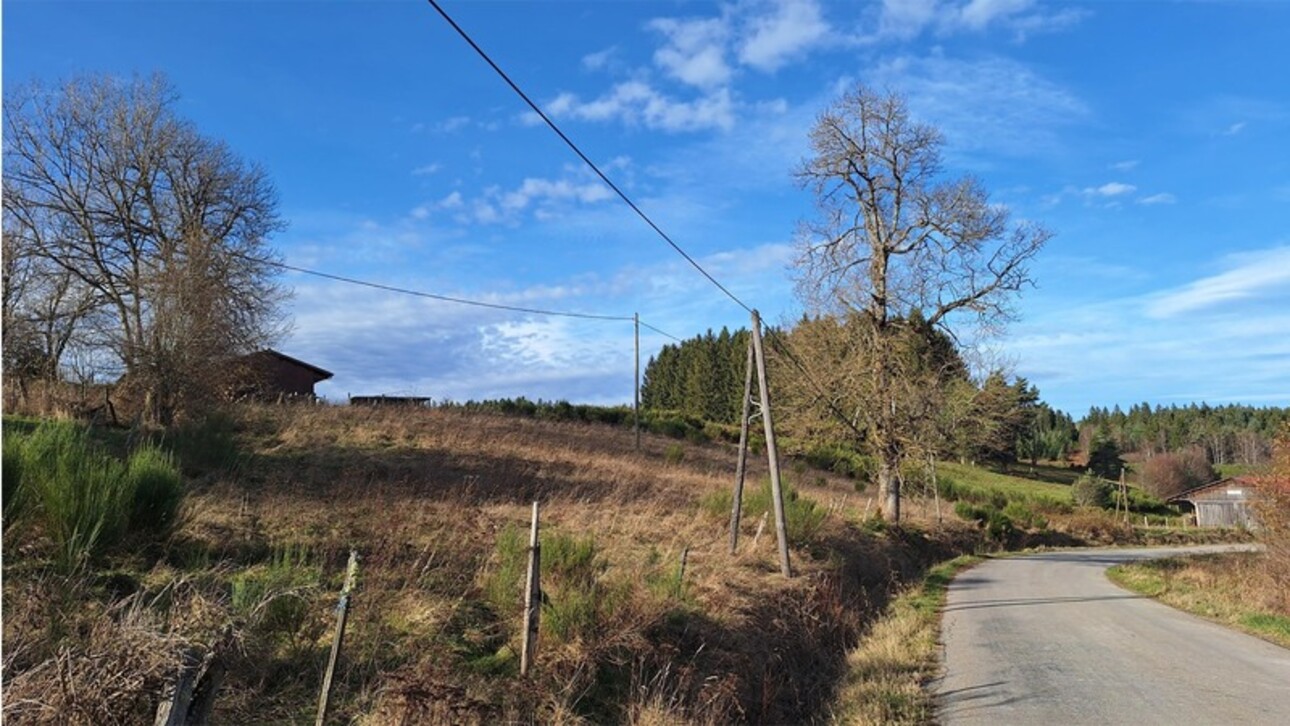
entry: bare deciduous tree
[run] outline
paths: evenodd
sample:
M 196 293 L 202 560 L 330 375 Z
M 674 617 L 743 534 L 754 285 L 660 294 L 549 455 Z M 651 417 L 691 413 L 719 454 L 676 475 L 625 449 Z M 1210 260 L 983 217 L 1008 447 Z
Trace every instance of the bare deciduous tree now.
M 900 490 L 896 471 L 902 458 L 902 388 L 900 359 L 905 316 L 916 310 L 928 324 L 948 331 L 964 323 L 992 326 L 1011 318 L 1011 295 L 1030 282 L 1027 264 L 1051 236 L 1042 226 L 1031 223 L 1011 224 L 1008 209 L 991 203 L 984 188 L 974 177 L 945 178 L 941 163 L 942 136 L 936 128 L 914 121 L 902 96 L 858 87 L 821 113 L 811 134 L 813 153 L 798 169 L 798 181 L 816 194 L 819 217 L 803 225 L 799 238 L 798 289 L 805 302 L 818 313 L 843 317 L 856 316 L 863 322 L 869 370 L 850 393 L 865 403 L 857 415 L 866 445 L 876 461 L 886 517 L 894 522 L 900 519 Z
M 268 237 L 281 228 L 275 192 L 264 171 L 239 159 L 222 143 L 204 137 L 172 111 L 177 95 L 161 76 L 125 80 L 98 76 L 77 78 L 56 89 L 32 83 L 5 94 L 4 199 L 6 249 L 39 262 L 34 268 L 47 287 L 58 272 L 93 305 L 74 322 L 94 322 L 94 341 L 117 360 L 130 386 L 142 393 L 148 418 L 167 423 L 177 412 L 210 393 L 229 357 L 254 349 L 281 332 L 280 304 L 284 295 L 274 282 Z

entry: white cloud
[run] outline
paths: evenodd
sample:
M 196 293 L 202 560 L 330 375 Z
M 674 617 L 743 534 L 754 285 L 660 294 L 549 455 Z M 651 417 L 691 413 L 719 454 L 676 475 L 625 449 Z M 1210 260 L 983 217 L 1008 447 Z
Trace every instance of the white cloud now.
M 1247 125 L 1247 122 L 1242 121 L 1242 122 L 1233 123 L 1223 131 L 1221 135 L 1226 136 L 1234 136 L 1242 132 Z
M 789 0 L 779 4 L 773 13 L 752 18 L 746 29 L 747 35 L 742 39 L 738 54 L 740 62 L 763 71 L 775 71 L 794 58 L 799 56 L 829 36 L 830 30 L 829 24 L 823 19 L 819 5 L 813 0 Z
M 974 30 L 981 30 L 996 21 L 1008 18 L 1033 6 L 1033 0 L 970 0 L 967 4 L 961 7 L 958 12 L 958 22 L 965 27 Z
M 442 169 L 442 165 L 438 163 L 432 163 L 414 168 L 411 173 L 415 176 L 433 175 Z
M 644 81 L 633 80 L 616 84 L 610 91 L 596 99 L 584 102 L 572 93 L 563 93 L 547 105 L 547 112 L 554 117 L 568 117 L 591 121 L 619 121 L 629 124 L 640 124 L 649 128 L 673 132 L 686 132 L 710 129 L 729 130 L 735 123 L 733 98 L 729 89 L 721 88 L 688 101 L 678 100 L 661 93 Z
M 613 196 L 611 190 L 599 181 L 578 184 L 566 179 L 554 180 L 539 178 L 526 178 L 517 189 L 502 196 L 501 201 L 502 208 L 509 211 L 516 211 L 524 209 L 534 202 L 545 200 L 561 201 L 568 200 L 590 203 L 606 200 Z
M 910 40 L 929 30 L 941 36 L 947 36 L 962 32 L 982 33 L 996 27 L 1011 31 L 1015 40 L 1021 42 L 1034 34 L 1059 31 L 1073 26 L 1087 16 L 1087 11 L 1079 8 L 1065 8 L 1051 13 L 1039 7 L 1035 0 L 893 0 L 884 0 L 879 14 L 876 39 Z
M 1195 281 L 1176 289 L 1154 296 L 1146 306 L 1147 315 L 1154 318 L 1169 318 L 1180 314 L 1262 297 L 1277 292 L 1282 299 L 1290 292 L 1290 246 L 1279 246 L 1273 248 L 1228 256 L 1226 260 L 1230 267 L 1227 271 Z
M 1139 160 L 1125 160 L 1123 161 L 1117 162 L 1110 165 L 1109 168 L 1116 171 L 1126 172 L 1131 171 L 1141 164 Z
M 724 17 L 681 20 L 669 18 L 661 18 L 650 21 L 647 27 L 662 34 L 667 42 L 654 53 L 654 62 L 670 76 L 684 83 L 704 89 L 709 89 L 729 83 L 732 73 L 725 59 L 725 46 L 729 32 L 728 20 Z
M 1175 196 L 1170 193 L 1158 193 L 1138 200 L 1138 203 L 1144 205 L 1156 205 L 1173 204 L 1177 201 Z
M 1109 182 L 1095 188 L 1084 188 L 1084 194 L 1092 196 L 1113 197 L 1125 195 L 1136 191 L 1137 187 L 1133 185 L 1120 182 Z
M 879 65 L 869 73 L 866 82 L 876 87 L 898 88 L 903 90 L 915 115 L 934 123 L 946 134 L 950 152 L 987 149 L 1004 154 L 1029 157 L 1059 145 L 1056 129 L 1084 118 L 1090 113 L 1084 103 L 1069 90 L 1041 76 L 1028 67 L 1008 58 L 990 57 L 970 61 L 947 58 L 935 53 L 927 57 L 900 56 Z
M 581 60 L 582 65 L 589 70 L 599 70 L 609 66 L 618 52 L 618 46 L 615 45 L 597 52 L 590 53 L 584 56 Z

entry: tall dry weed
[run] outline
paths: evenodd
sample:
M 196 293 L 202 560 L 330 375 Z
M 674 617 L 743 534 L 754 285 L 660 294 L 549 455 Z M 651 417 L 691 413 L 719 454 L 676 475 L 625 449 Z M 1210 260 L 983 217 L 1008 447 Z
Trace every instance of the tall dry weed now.
M 1290 425 L 1282 432 L 1274 444 L 1273 465 L 1269 474 L 1259 479 L 1258 498 L 1255 505 L 1259 523 L 1258 537 L 1266 548 L 1264 558 L 1266 574 L 1271 581 L 1274 604 L 1282 613 L 1290 614 Z

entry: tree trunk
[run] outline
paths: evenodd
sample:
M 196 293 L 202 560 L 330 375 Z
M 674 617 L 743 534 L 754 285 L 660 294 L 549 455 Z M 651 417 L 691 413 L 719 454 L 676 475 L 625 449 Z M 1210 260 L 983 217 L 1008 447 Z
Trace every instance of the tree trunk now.
M 885 520 L 894 523 L 899 522 L 901 517 L 901 499 L 900 482 L 898 476 L 899 456 L 888 447 L 883 447 L 879 464 L 879 482 L 880 498 L 884 501 L 883 514 Z

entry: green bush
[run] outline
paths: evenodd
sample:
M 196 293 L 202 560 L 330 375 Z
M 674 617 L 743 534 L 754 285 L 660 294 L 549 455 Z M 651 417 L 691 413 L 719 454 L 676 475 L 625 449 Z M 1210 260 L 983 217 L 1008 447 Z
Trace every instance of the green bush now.
M 1048 524 L 1047 519 L 1036 513 L 1020 502 L 1009 502 L 1007 506 L 1003 508 L 1002 513 L 1006 516 L 1015 524 L 1025 529 L 1045 529 Z
M 62 423 L 46 423 L 37 427 L 21 445 L 22 486 L 39 522 L 55 545 L 57 563 L 65 570 L 72 569 L 87 558 L 95 556 L 119 543 L 127 531 L 133 499 L 132 480 L 125 475 L 125 466 L 96 447 L 82 428 Z
M 124 464 L 91 439 L 88 429 L 68 423 L 45 422 L 25 433 L 9 430 L 4 440 L 4 513 L 6 525 L 29 519 L 53 542 L 56 563 L 66 571 L 119 545 L 132 533 L 147 536 L 165 535 L 174 522 L 183 498 L 182 481 L 171 456 L 152 446 L 142 447 Z
M 668 464 L 677 465 L 681 463 L 685 457 L 685 452 L 683 447 L 678 444 L 671 444 L 665 449 L 664 456 L 665 460 Z
M 872 459 L 855 451 L 849 447 L 838 444 L 819 444 L 810 448 L 804 453 L 804 457 L 809 464 L 819 469 L 824 469 L 854 479 L 867 480 L 872 478 L 874 471 Z
M 820 528 L 828 512 L 811 499 L 800 495 L 794 486 L 785 478 L 782 482 L 787 535 L 791 544 L 800 545 L 812 541 Z M 749 518 L 759 517 L 764 513 L 772 511 L 772 497 L 770 480 L 767 476 L 757 488 L 745 488 L 744 499 L 741 509 L 742 516 Z M 709 495 L 701 501 L 701 508 L 716 518 L 729 518 L 732 505 L 732 492 L 723 490 Z
M 1072 484 L 1072 496 L 1076 506 L 1082 506 L 1104 508 L 1109 508 L 1113 502 L 1113 489 L 1111 483 L 1093 473 L 1090 469 Z
M 172 455 L 155 446 L 148 445 L 137 450 L 130 456 L 125 473 L 131 481 L 130 487 L 133 492 L 129 531 L 156 535 L 167 535 L 175 523 L 184 495 L 183 483 Z
M 986 532 L 989 539 L 996 542 L 1005 542 L 1014 534 L 1015 529 L 1011 520 L 1006 514 L 997 510 L 990 510 L 986 525 Z

